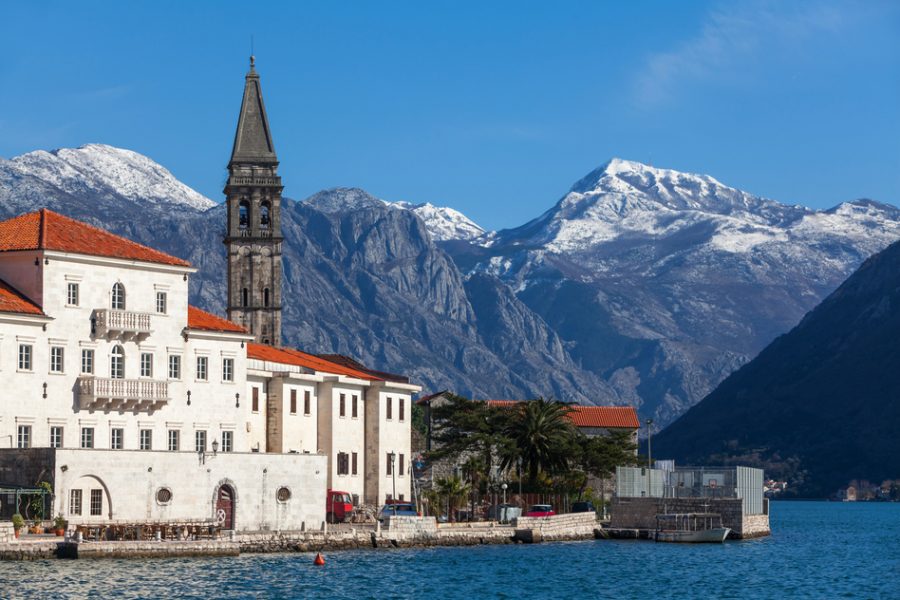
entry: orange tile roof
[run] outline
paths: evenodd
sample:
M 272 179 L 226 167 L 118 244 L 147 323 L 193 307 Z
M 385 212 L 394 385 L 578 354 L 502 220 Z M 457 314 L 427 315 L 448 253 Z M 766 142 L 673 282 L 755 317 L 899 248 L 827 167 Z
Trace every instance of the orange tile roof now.
M 595 406 L 571 405 L 572 411 L 568 416 L 577 427 L 605 428 L 622 428 L 637 429 L 641 427 L 636 411 L 633 407 Z
M 90 225 L 45 209 L 18 216 L 0 223 L 0 252 L 26 250 L 51 250 L 147 262 L 189 267 L 190 263 Z
M 591 428 L 620 428 L 637 429 L 641 427 L 636 411 L 633 407 L 599 406 L 593 406 L 569 404 L 571 410 L 567 416 L 576 427 Z M 485 400 L 489 405 L 499 407 L 508 407 L 518 405 L 521 401 L 515 400 Z
M 249 333 L 245 328 L 228 320 L 190 305 L 188 307 L 188 328 L 190 329 L 239 333 Z
M 20 313 L 36 315 L 44 315 L 41 308 L 4 281 L 0 280 L 0 312 L 15 313 Z
M 365 380 L 383 380 L 371 374 L 344 366 L 298 350 L 289 348 L 276 348 L 262 344 L 250 343 L 248 347 L 248 358 L 304 367 L 316 371 L 342 375 Z

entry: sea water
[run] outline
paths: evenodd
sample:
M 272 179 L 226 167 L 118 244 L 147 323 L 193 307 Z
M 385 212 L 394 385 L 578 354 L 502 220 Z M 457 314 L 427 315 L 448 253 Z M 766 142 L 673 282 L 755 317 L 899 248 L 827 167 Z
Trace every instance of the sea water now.
M 162 598 L 345 598 L 349 599 L 436 598 L 900 598 L 900 504 L 799 502 L 772 502 L 771 511 L 772 536 L 755 540 L 727 542 L 721 545 L 684 545 L 605 540 L 584 542 L 442 548 L 366 550 L 328 553 L 326 567 L 314 567 L 311 554 L 243 555 L 235 558 L 50 560 L 30 562 L 0 562 L 0 597 L 79 598 L 83 597 Z

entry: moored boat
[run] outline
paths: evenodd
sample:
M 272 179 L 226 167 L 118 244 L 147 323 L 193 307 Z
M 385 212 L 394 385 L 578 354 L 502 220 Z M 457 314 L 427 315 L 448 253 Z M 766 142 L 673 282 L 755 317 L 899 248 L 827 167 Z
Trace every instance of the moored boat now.
M 731 530 L 722 525 L 722 516 L 717 513 L 675 513 L 657 515 L 657 526 L 654 539 L 659 542 L 690 543 L 722 543 L 727 537 Z

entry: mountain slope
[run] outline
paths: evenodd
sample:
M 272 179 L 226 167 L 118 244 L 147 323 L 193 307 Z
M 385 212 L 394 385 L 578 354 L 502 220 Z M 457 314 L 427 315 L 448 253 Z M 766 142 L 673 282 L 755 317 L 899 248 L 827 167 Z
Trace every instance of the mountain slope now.
M 895 432 L 900 420 L 900 316 L 900 244 L 894 244 L 868 261 L 789 333 L 778 338 L 752 361 L 726 379 L 717 389 L 654 439 L 654 454 L 690 463 L 752 462 L 768 468 L 772 475 L 794 478 L 806 495 L 825 496 L 855 478 L 879 482 L 900 474 L 900 439 Z
M 552 209 L 521 227 L 485 235 L 473 241 L 457 240 L 441 243 L 465 272 L 491 274 L 506 283 L 559 334 L 574 359 L 615 388 L 619 397 L 633 402 L 662 426 L 668 423 L 708 393 L 731 372 L 792 326 L 869 256 L 900 237 L 900 209 L 866 200 L 843 204 L 827 211 L 785 205 L 731 188 L 707 176 L 682 173 L 615 159 L 579 180 Z
M 376 368 L 405 373 L 428 389 L 449 388 L 478 397 L 529 397 L 541 394 L 585 402 L 591 401 L 604 382 L 578 368 L 552 329 L 497 282 L 474 286 L 470 300 L 467 283 L 451 259 L 435 245 L 422 219 L 415 211 L 385 203 L 360 190 L 344 188 L 322 192 L 303 202 L 284 199 L 281 212 L 284 240 L 284 341 L 310 352 L 348 354 Z M 44 205 L 190 261 L 199 270 L 190 280 L 191 302 L 222 315 L 226 296 L 225 253 L 221 239 L 226 217 L 223 204 L 201 211 L 174 192 L 165 205 L 155 194 L 156 179 L 148 178 L 145 193 L 127 186 L 119 196 L 107 173 L 94 177 L 90 168 L 79 169 L 77 187 L 58 175 L 60 152 L 30 154 L 28 162 L 17 159 L 0 164 L 0 216 L 7 217 Z M 143 169 L 139 161 L 120 177 L 131 182 L 162 169 Z M 179 210 L 166 210 L 174 203 L 180 203 Z M 491 312 L 495 304 L 503 309 Z

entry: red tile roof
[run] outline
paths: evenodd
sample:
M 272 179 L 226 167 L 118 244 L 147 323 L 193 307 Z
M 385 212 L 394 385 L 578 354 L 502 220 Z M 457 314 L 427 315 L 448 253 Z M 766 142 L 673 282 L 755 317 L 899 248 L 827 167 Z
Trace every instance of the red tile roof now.
M 248 347 L 248 358 L 304 367 L 316 371 L 342 375 L 365 380 L 382 380 L 380 378 L 368 373 L 347 367 L 295 349 L 287 348 L 276 348 L 262 344 L 250 343 Z
M 189 267 L 190 263 L 90 225 L 45 209 L 0 222 L 0 252 L 26 250 L 51 250 L 147 262 Z
M 0 312 L 13 313 L 20 313 L 36 315 L 44 315 L 41 308 L 4 281 L 0 280 Z
M 190 305 L 188 307 L 188 329 L 241 333 L 248 333 L 248 331 L 243 327 L 230 321 Z
M 569 404 L 571 410 L 567 415 L 574 425 L 581 428 L 618 428 L 637 429 L 641 427 L 636 411 L 633 407 L 599 406 L 593 406 Z M 499 407 L 508 407 L 517 405 L 521 401 L 511 400 L 486 400 L 489 405 Z
M 637 429 L 641 427 L 636 411 L 633 407 L 595 406 L 571 405 L 573 411 L 569 413 L 569 417 L 577 427 L 594 428 L 620 428 Z

